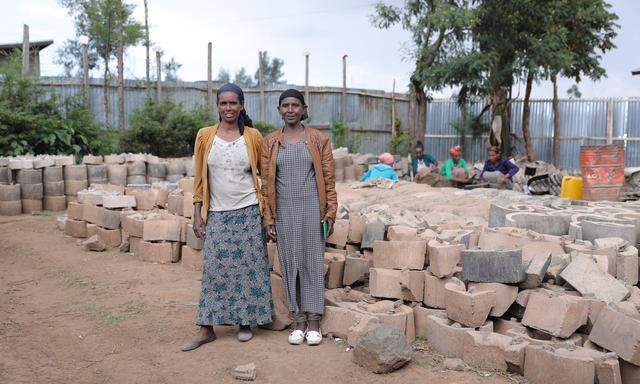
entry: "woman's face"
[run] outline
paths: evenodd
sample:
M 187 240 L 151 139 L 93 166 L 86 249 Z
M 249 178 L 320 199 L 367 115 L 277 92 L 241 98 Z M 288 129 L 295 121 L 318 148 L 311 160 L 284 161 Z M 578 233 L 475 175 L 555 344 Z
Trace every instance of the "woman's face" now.
M 497 153 L 493 151 L 488 151 L 488 156 L 489 160 L 493 163 L 497 163 L 499 160 L 500 159 L 500 155 Z
M 232 92 L 222 92 L 218 98 L 218 111 L 223 121 L 227 123 L 233 124 L 237 122 L 240 114 L 243 108 L 243 106 L 239 99 L 239 97 L 236 93 Z
M 302 104 L 300 100 L 294 97 L 288 97 L 283 99 L 278 108 L 279 113 L 286 124 L 291 126 L 296 125 L 301 121 L 306 109 L 306 107 Z
M 457 163 L 459 161 L 460 157 L 460 155 L 456 154 L 452 155 L 451 156 L 451 157 L 454 161 L 455 162 Z

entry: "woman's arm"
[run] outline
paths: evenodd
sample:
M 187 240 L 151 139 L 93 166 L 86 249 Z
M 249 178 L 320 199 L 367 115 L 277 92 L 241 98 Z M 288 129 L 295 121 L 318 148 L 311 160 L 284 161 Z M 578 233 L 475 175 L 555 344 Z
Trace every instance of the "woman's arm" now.
M 334 223 L 337 210 L 337 194 L 335 188 L 334 166 L 331 145 L 328 136 L 323 134 L 322 137 L 323 137 L 321 151 L 321 161 L 325 187 L 326 205 L 327 203 L 325 218 L 331 219 Z
M 194 150 L 194 189 L 193 202 L 194 206 L 193 223 L 193 227 L 194 233 L 198 238 L 203 239 L 205 233 L 202 215 L 201 212 L 203 195 L 202 167 L 204 152 L 204 146 L 202 137 L 203 135 L 202 128 L 198 133 L 195 141 Z
M 269 174 L 271 170 L 269 168 L 269 161 L 270 149 L 268 145 L 268 140 L 262 140 L 260 148 L 260 160 L 259 162 L 260 166 L 261 188 L 261 192 L 264 202 L 264 213 L 265 223 L 268 225 L 273 225 L 274 221 L 269 204 L 269 197 L 268 186 Z

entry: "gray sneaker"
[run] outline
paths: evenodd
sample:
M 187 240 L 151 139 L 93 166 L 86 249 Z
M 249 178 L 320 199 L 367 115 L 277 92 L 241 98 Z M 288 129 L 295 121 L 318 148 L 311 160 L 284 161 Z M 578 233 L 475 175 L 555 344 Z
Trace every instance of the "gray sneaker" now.
M 240 326 L 238 332 L 237 337 L 240 342 L 246 342 L 252 339 L 253 335 L 250 326 Z

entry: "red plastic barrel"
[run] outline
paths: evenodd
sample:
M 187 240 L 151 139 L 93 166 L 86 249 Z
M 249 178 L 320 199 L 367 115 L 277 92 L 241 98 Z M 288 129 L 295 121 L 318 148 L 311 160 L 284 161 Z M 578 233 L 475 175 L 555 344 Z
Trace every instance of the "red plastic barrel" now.
M 581 169 L 583 180 L 583 199 L 592 201 L 599 200 L 617 200 L 625 182 L 624 173 L 624 164 L 625 154 L 623 145 L 602 145 L 598 146 L 582 146 L 580 155 Z

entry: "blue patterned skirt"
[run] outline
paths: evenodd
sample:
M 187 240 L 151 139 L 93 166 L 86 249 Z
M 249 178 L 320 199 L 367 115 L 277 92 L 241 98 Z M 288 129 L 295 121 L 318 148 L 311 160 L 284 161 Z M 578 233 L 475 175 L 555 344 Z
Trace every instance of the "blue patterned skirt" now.
M 258 205 L 253 205 L 236 210 L 219 212 L 209 211 L 203 250 L 203 272 L 201 293 L 197 314 L 196 325 L 262 325 L 272 322 L 272 303 L 269 270 L 264 231 Z

